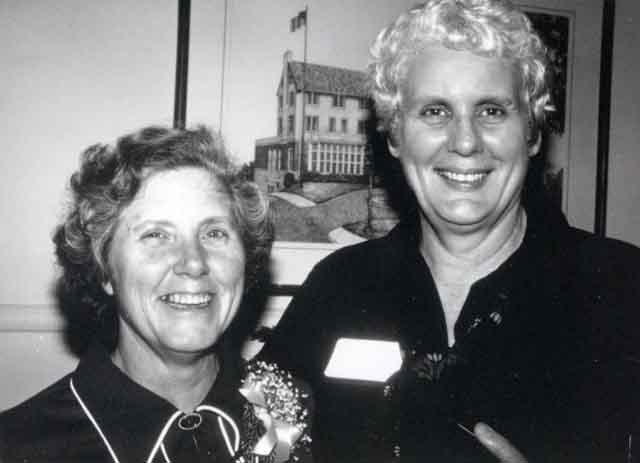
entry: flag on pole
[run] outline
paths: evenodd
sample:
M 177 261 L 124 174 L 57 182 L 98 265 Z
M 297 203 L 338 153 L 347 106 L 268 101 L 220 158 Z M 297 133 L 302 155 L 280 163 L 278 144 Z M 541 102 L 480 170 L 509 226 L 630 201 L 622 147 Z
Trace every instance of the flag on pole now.
M 290 31 L 293 32 L 297 30 L 299 28 L 303 26 L 306 26 L 307 16 L 306 10 L 302 10 L 295 16 L 290 20 Z

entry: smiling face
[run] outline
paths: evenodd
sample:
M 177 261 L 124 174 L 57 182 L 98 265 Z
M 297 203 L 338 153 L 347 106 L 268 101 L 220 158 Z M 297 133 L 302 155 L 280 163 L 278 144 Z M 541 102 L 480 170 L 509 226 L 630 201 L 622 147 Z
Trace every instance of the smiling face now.
M 423 213 L 423 218 L 439 233 L 452 233 L 489 232 L 504 218 L 517 210 L 530 156 L 536 153 L 539 143 L 528 144 L 527 108 L 521 102 L 519 80 L 513 64 L 505 60 L 484 57 L 465 51 L 457 51 L 433 44 L 413 60 L 408 69 L 402 94 L 398 123 L 390 149 L 393 155 L 399 158 L 409 184 L 415 194 Z
M 108 255 L 109 282 L 104 285 L 107 292 L 115 295 L 119 303 L 119 333 L 118 346 L 129 350 L 153 352 L 157 356 L 199 354 L 214 344 L 235 317 L 243 293 L 245 256 L 241 238 L 232 219 L 229 197 L 206 170 L 198 168 L 181 168 L 152 174 L 146 179 L 132 202 L 120 214 Z

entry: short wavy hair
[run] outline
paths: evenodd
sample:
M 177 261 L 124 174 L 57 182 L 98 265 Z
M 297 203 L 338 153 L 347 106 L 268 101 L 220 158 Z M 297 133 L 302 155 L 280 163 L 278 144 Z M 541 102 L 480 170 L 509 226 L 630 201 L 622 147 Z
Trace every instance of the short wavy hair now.
M 537 136 L 544 125 L 546 112 L 552 110 L 550 90 L 550 74 L 546 48 L 525 14 L 506 0 L 430 0 L 412 8 L 380 32 L 371 47 L 371 61 L 369 65 L 369 84 L 379 120 L 379 130 L 393 134 L 396 126 L 401 99 L 401 93 L 411 59 L 422 52 L 428 45 L 439 44 L 451 49 L 468 51 L 482 56 L 503 58 L 514 61 L 521 78 L 523 103 L 528 107 L 532 138 Z
M 98 317 L 108 308 L 112 308 L 113 300 L 103 291 L 103 283 L 109 278 L 107 265 L 109 249 L 120 212 L 134 199 L 144 180 L 154 173 L 185 167 L 195 167 L 207 170 L 226 191 L 231 200 L 233 218 L 242 238 L 245 254 L 245 277 L 247 290 L 262 281 L 268 273 L 266 269 L 273 239 L 273 225 L 266 198 L 254 183 L 245 180 L 230 159 L 221 140 L 203 125 L 193 129 L 174 129 L 158 126 L 150 126 L 119 138 L 114 146 L 98 144 L 91 146 L 82 153 L 80 167 L 70 178 L 71 199 L 69 211 L 63 222 L 57 227 L 53 238 L 58 262 L 62 270 L 59 286 L 67 297 L 74 297 L 73 303 L 82 305 L 83 309 L 94 309 L 93 315 Z

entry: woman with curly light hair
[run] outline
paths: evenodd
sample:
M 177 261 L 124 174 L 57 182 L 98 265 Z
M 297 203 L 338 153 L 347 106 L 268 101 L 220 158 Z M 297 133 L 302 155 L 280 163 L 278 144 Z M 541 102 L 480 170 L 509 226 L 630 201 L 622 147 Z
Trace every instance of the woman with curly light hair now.
M 636 305 L 640 294 L 639 249 L 570 227 L 559 208 L 527 187 L 533 157 L 538 156 L 546 128 L 545 115 L 552 109 L 545 47 L 525 14 L 506 0 L 430 0 L 407 11 L 380 32 L 371 47 L 370 87 L 380 128 L 413 196 L 410 213 L 385 237 L 338 250 L 316 266 L 297 293 L 262 353 L 311 383 L 318 411 L 314 428 L 314 456 L 320 461 L 381 462 L 511 462 L 588 461 L 599 462 L 626 461 L 640 434 L 637 391 L 640 386 L 640 339 L 635 328 L 640 322 Z M 338 378 L 328 366 L 349 364 L 349 357 L 338 347 L 349 344 L 358 352 L 353 371 L 341 371 Z M 356 365 L 371 365 L 365 376 Z M 311 347 L 303 353 L 295 347 L 303 344 Z
M 266 199 L 256 186 L 240 177 L 219 139 L 203 126 L 190 131 L 152 126 L 120 138 L 115 145 L 93 145 L 82 153 L 80 168 L 70 178 L 72 198 L 68 216 L 55 232 L 56 253 L 62 270 L 60 290 L 63 302 L 74 304 L 87 318 L 115 320 L 102 326 L 114 330 L 104 339 L 95 338 L 82 357 L 76 370 L 27 401 L 0 415 L 0 456 L 4 462 L 233 461 L 267 461 L 278 440 L 262 444 L 262 457 L 252 454 L 259 439 L 273 425 L 255 414 L 251 395 L 240 391 L 243 366 L 235 339 L 229 335 L 241 312 L 254 310 L 242 301 L 248 292 L 264 279 L 274 232 Z M 301 401 L 289 406 L 304 406 Z
M 54 238 L 58 260 L 63 273 L 61 280 L 62 292 L 73 299 L 82 301 L 85 311 L 93 310 L 96 315 L 113 308 L 114 299 L 104 292 L 102 285 L 108 278 L 107 255 L 120 212 L 132 201 L 144 180 L 153 173 L 187 167 L 202 168 L 218 181 L 231 200 L 231 212 L 246 254 L 245 276 L 248 289 L 265 278 L 273 235 L 273 227 L 266 198 L 255 185 L 243 179 L 226 152 L 222 141 L 203 126 L 186 132 L 159 126 L 151 126 L 119 139 L 115 146 L 95 144 L 82 153 L 81 167 L 70 179 L 72 201 L 67 218 L 57 229 Z
M 511 60 L 520 79 L 522 101 L 528 109 L 534 137 L 544 125 L 546 112 L 553 110 L 550 99 L 550 85 L 551 77 L 545 45 L 533 28 L 529 19 L 507 1 L 470 0 L 465 1 L 438 0 L 418 5 L 398 17 L 395 22 L 380 31 L 371 48 L 371 61 L 369 67 L 371 94 L 374 99 L 381 129 L 392 132 L 400 110 L 402 91 L 412 59 L 419 55 L 430 45 L 438 44 L 453 50 L 467 51 L 477 55 Z

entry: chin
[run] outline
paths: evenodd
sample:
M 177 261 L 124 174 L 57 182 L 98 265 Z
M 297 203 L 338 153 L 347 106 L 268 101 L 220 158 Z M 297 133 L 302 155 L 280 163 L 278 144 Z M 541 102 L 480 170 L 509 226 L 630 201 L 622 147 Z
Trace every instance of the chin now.
M 200 336 L 194 337 L 192 332 L 183 337 L 172 337 L 164 343 L 168 348 L 175 352 L 180 352 L 186 354 L 195 354 L 204 352 L 208 350 L 219 340 L 220 336 L 216 334 L 207 336 Z
M 479 227 L 486 223 L 489 217 L 488 214 L 481 211 L 473 211 L 465 210 L 467 211 L 456 213 L 451 213 L 451 211 L 445 211 L 445 213 L 441 215 L 442 219 L 447 223 L 463 227 Z
M 485 224 L 481 222 L 463 221 L 448 221 L 449 226 L 449 230 L 454 231 L 454 230 L 461 235 L 466 234 L 474 233 L 488 228 Z

